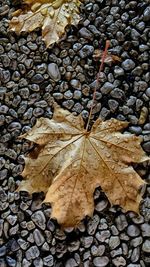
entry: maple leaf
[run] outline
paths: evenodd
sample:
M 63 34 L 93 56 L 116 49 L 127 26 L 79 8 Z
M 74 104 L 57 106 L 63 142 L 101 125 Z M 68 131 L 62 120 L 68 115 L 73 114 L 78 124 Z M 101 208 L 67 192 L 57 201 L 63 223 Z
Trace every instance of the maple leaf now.
M 80 220 L 87 215 L 92 216 L 94 208 L 93 194 L 96 187 L 100 185 L 108 198 L 111 204 L 119 205 L 126 210 L 138 211 L 141 198 L 139 191 L 144 182 L 129 163 L 139 163 L 148 159 L 140 145 L 141 138 L 130 134 L 122 134 L 121 132 L 129 123 L 112 119 L 105 121 L 97 120 L 90 131 L 85 131 L 83 119 L 80 115 L 76 117 L 69 112 L 57 106 L 55 108 L 53 119 L 42 118 L 38 119 L 36 125 L 28 132 L 21 136 L 37 144 L 37 148 L 25 158 L 25 167 L 22 175 L 27 179 L 20 184 L 19 190 L 25 190 L 31 193 L 39 191 L 44 191 L 46 195 L 44 202 L 50 202 L 52 205 L 52 212 L 51 217 L 56 219 L 63 227 L 76 226 Z
M 57 42 L 64 32 L 65 28 L 68 24 L 76 25 L 79 21 L 80 17 L 79 16 L 79 12 L 80 0 L 37 0 L 39 1 L 33 0 L 24 0 L 24 2 L 27 6 L 24 11 L 20 9 L 13 13 L 13 17 L 14 16 L 10 22 L 10 30 L 14 31 L 18 34 L 21 32 L 30 32 L 34 30 L 39 27 L 42 27 L 42 36 L 48 48 L 52 43 Z

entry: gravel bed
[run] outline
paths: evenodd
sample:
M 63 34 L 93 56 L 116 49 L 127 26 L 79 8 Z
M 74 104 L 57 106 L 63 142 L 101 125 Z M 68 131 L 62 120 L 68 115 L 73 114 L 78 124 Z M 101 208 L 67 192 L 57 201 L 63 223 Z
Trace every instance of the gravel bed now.
M 93 53 L 95 49 L 103 50 L 107 39 L 111 42 L 109 52 L 120 57 L 121 61 L 105 65 L 104 71 L 101 75 L 101 87 L 97 90 L 93 119 L 100 117 L 104 120 L 114 117 L 120 120 L 126 120 L 130 122 L 127 131 L 139 135 L 143 138 L 142 148 L 150 155 L 150 79 L 149 60 L 150 38 L 150 0 L 131 1 L 127 0 L 85 0 L 80 9 L 82 19 L 77 27 L 68 27 L 65 35 L 61 41 L 46 50 L 45 45 L 42 40 L 40 30 L 29 34 L 23 34 L 17 37 L 14 33 L 10 33 L 8 29 L 8 21 L 11 17 L 13 11 L 19 7 L 19 1 L 0 0 L 0 129 L 0 262 L 0 267 L 25 267 L 32 266 L 41 267 L 45 266 L 66 267 L 101 267 L 110 266 L 145 267 L 150 265 L 150 186 L 148 185 L 143 189 L 144 199 L 141 204 L 139 216 L 132 212 L 125 213 L 120 207 L 111 207 L 105 195 L 100 188 L 96 189 L 94 197 L 95 203 L 94 218 L 87 218 L 75 229 L 69 229 L 62 231 L 55 221 L 48 218 L 51 211 L 51 206 L 40 204 L 44 197 L 41 193 L 30 196 L 24 192 L 19 193 L 15 191 L 22 178 L 20 174 L 24 167 L 23 156 L 33 147 L 29 142 L 18 139 L 19 135 L 29 130 L 35 123 L 37 118 L 43 116 L 51 119 L 53 112 L 52 104 L 53 99 L 63 107 L 76 114 L 81 113 L 86 123 L 88 117 L 91 104 L 92 95 L 100 62 L 93 59 Z M 135 167 L 137 171 L 148 183 L 150 182 L 149 163 L 147 162 Z

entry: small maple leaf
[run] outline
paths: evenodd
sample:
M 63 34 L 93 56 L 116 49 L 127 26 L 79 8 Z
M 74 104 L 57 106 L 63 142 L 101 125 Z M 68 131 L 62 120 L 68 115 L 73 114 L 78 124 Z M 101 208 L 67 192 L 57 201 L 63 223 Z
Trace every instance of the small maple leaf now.
M 26 179 L 20 183 L 19 190 L 24 190 L 31 193 L 39 191 L 44 191 L 46 195 L 44 202 L 50 202 L 52 205 L 52 212 L 51 217 L 56 219 L 64 227 L 75 226 L 87 215 L 92 216 L 94 208 L 93 194 L 96 187 L 100 185 L 108 198 L 111 204 L 118 204 L 126 210 L 138 211 L 141 198 L 139 191 L 144 182 L 130 164 L 135 162 L 139 163 L 148 159 L 140 145 L 141 139 L 133 135 L 120 133 L 129 123 L 112 119 L 105 121 L 97 120 L 90 131 L 85 130 L 83 120 L 80 115 L 76 117 L 69 112 L 57 106 L 55 108 L 53 119 L 42 118 L 38 119 L 36 125 L 28 132 L 21 136 L 37 144 L 37 149 L 30 153 L 25 159 L 25 167 L 22 174 Z
M 33 0 L 24 0 L 24 4 L 26 4 L 24 11 L 20 9 L 14 12 L 12 20 L 10 22 L 10 30 L 14 31 L 18 34 L 21 32 L 30 32 L 34 30 L 39 27 L 42 27 L 42 36 L 45 42 L 47 47 L 48 47 L 53 43 L 58 41 L 60 37 L 64 34 L 65 27 L 69 24 L 76 25 L 79 21 L 80 17 L 79 16 L 79 12 L 80 0 L 37 0 L 39 1 Z

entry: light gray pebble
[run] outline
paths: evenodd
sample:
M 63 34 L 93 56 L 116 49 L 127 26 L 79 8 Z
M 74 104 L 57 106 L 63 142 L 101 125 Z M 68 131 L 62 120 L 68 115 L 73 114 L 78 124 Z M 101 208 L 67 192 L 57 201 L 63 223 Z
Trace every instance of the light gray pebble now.
M 83 106 L 79 103 L 75 103 L 75 104 L 72 109 L 72 111 L 77 112 L 79 114 L 82 112 L 83 108 Z
M 140 249 L 141 248 L 137 247 L 133 249 L 131 256 L 131 262 L 133 262 L 133 263 L 138 261 L 140 257 Z
M 70 85 L 75 89 L 81 90 L 79 89 L 81 89 L 81 85 L 80 81 L 76 79 L 73 79 L 70 81 Z
M 150 237 L 150 225 L 147 223 L 145 223 L 141 225 L 142 235 L 144 237 Z
M 33 233 L 33 235 L 35 242 L 37 246 L 41 246 L 44 242 L 45 241 L 44 237 L 41 232 L 37 229 L 35 229 Z
M 107 256 L 104 256 L 100 257 L 95 257 L 93 261 L 94 266 L 97 267 L 103 267 L 107 266 L 109 262 L 109 258 Z
M 53 96 L 56 100 L 60 100 L 63 99 L 63 94 L 58 92 L 54 93 L 53 92 Z
M 116 78 L 124 75 L 124 72 L 123 68 L 119 67 L 120 66 L 115 66 L 114 71 L 114 75 Z
M 126 59 L 126 60 L 122 62 L 122 68 L 127 71 L 129 71 L 133 69 L 134 69 L 135 65 L 134 61 L 130 59 Z
M 64 94 L 64 98 L 67 99 L 71 99 L 73 96 L 73 92 L 72 94 L 71 90 L 67 90 Z
M 120 240 L 118 236 L 111 236 L 109 240 L 109 246 L 111 250 L 112 250 L 116 248 L 120 245 Z
M 105 199 L 100 201 L 96 204 L 95 209 L 96 211 L 101 212 L 106 209 L 107 205 L 108 205 L 108 201 Z
M 57 82 L 58 81 L 61 79 L 61 75 L 58 67 L 56 63 L 50 63 L 48 66 L 48 73 L 51 79 L 52 79 Z
M 100 89 L 102 94 L 108 94 L 114 89 L 114 85 L 113 84 L 109 82 L 105 82 L 103 86 L 100 88 L 102 89 Z
M 78 265 L 74 258 L 71 258 L 67 260 L 65 264 L 65 267 L 77 267 Z
M 120 89 L 118 88 L 113 89 L 110 93 L 110 94 L 113 98 L 121 100 L 124 99 L 125 95 L 123 91 Z
M 31 266 L 31 262 L 27 261 L 24 257 L 22 264 L 23 266 L 21 267 L 27 267 Z
M 39 210 L 34 213 L 33 214 L 31 217 L 32 221 L 40 228 L 43 230 L 45 230 L 46 224 L 45 226 L 46 220 L 44 214 L 42 211 Z
M 33 111 L 33 115 L 36 117 L 41 117 L 42 116 L 44 112 L 43 108 L 39 107 L 35 108 Z
M 142 250 L 146 253 L 150 253 L 150 240 L 148 239 L 146 239 L 143 244 L 142 246 Z
M 100 113 L 99 117 L 103 120 L 105 120 L 108 116 L 110 114 L 110 110 L 106 109 L 108 108 L 103 107 L 100 112 Z
M 138 227 L 135 225 L 129 225 L 127 229 L 127 234 L 131 237 L 136 237 L 140 235 L 140 231 Z
M 8 106 L 4 105 L 1 105 L 0 108 L 0 113 L 3 114 L 7 114 L 8 110 L 9 110 Z
M 98 215 L 94 215 L 89 221 L 87 225 L 87 231 L 89 235 L 94 235 L 96 231 L 98 225 L 100 221 L 99 216 Z
M 74 101 L 70 99 L 71 100 L 67 100 L 62 103 L 62 104 L 65 108 L 70 110 L 73 106 L 74 105 Z
M 38 250 L 37 246 L 32 246 L 25 252 L 26 258 L 26 259 L 30 261 L 31 260 L 36 258 L 40 255 L 39 248 Z
M 114 265 L 114 266 L 118 267 L 122 266 L 126 266 L 126 262 L 125 258 L 124 258 L 121 256 L 117 257 L 116 258 L 112 260 L 112 262 Z
M 150 20 L 150 7 L 149 6 L 144 10 L 143 17 L 143 21 L 147 22 L 148 21 Z
M 108 101 L 108 105 L 110 109 L 110 111 L 114 113 L 117 109 L 119 104 L 116 100 L 112 99 L 109 99 Z
M 13 215 L 8 215 L 10 216 L 6 216 L 8 217 L 6 218 L 10 225 L 13 225 L 11 226 L 15 225 L 15 224 L 17 220 L 17 216 Z
M 88 248 L 92 245 L 93 241 L 93 237 L 91 236 L 86 236 L 88 237 L 83 237 L 81 240 L 82 243 L 85 248 Z
M 28 242 L 21 238 L 20 237 L 17 241 L 21 249 L 26 251 L 29 246 L 30 246 L 29 242 Z
M 34 260 L 33 263 L 35 267 L 43 267 L 43 260 L 40 258 L 38 258 Z
M 96 239 L 100 242 L 105 242 L 105 240 L 107 240 L 110 236 L 110 231 L 108 230 L 102 230 L 104 231 L 100 231 L 96 233 Z
M 122 214 L 118 216 L 115 221 L 116 221 L 116 224 L 119 231 L 123 231 L 128 225 L 127 219 L 126 219 L 125 215 Z
M 143 240 L 142 237 L 138 237 L 133 239 L 132 239 L 130 243 L 131 246 L 133 247 L 137 247 L 142 244 Z

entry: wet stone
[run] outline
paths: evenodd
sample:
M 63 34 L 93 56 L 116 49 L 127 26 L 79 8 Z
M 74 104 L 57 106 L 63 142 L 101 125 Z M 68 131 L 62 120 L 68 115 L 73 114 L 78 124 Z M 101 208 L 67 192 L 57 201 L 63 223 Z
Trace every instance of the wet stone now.
M 38 84 L 43 82 L 44 78 L 41 74 L 36 74 L 31 78 L 31 82 L 36 83 Z
M 45 240 L 41 232 L 37 229 L 35 229 L 33 233 L 34 240 L 37 246 L 41 246 L 44 242 Z
M 43 230 L 45 230 L 46 224 L 45 226 L 46 221 L 45 217 L 42 211 L 36 211 L 31 217 L 32 220 L 37 226 Z
M 0 257 L 4 256 L 6 253 L 6 246 L 4 245 L 5 246 L 0 246 Z
M 150 237 L 150 225 L 147 223 L 145 223 L 141 225 L 142 235 L 144 237 Z
M 92 219 L 88 222 L 87 229 L 88 234 L 90 235 L 94 235 L 98 226 L 98 225 L 100 221 L 99 216 L 98 215 L 94 215 Z
M 52 255 L 50 255 L 48 256 L 44 258 L 43 257 L 43 262 L 45 266 L 50 266 L 48 267 L 54 266 L 54 259 Z
M 79 56 L 82 58 L 87 58 L 85 57 L 89 56 L 93 54 L 94 50 L 93 46 L 88 45 L 84 45 L 79 51 Z
M 112 262 L 114 265 L 114 266 L 118 267 L 122 266 L 126 266 L 126 260 L 121 256 L 117 257 L 116 258 L 112 260 Z
M 150 153 L 150 142 L 148 141 L 147 143 L 146 141 L 143 145 L 143 149 L 148 153 Z
M 80 81 L 76 79 L 73 79 L 70 81 L 70 85 L 75 89 L 81 90 L 79 89 L 81 89 L 81 85 Z
M 103 257 L 95 257 L 93 261 L 94 266 L 97 267 L 103 267 L 107 266 L 109 262 L 109 258 L 105 256 L 101 256 Z
M 148 240 L 145 240 L 142 246 L 142 250 L 146 253 L 150 253 L 150 240 L 146 239 Z
M 39 250 L 36 246 L 32 246 L 25 252 L 26 258 L 26 259 L 30 261 L 31 260 L 37 258 L 40 254 Z
M 79 32 L 80 36 L 86 39 L 91 40 L 93 39 L 93 34 L 86 28 L 84 27 L 80 29 Z
M 128 225 L 125 215 L 121 214 L 123 215 L 119 215 L 116 219 L 116 224 L 119 231 L 123 231 Z
M 50 63 L 48 66 L 48 73 L 51 79 L 57 82 L 58 81 L 61 79 L 61 75 L 58 67 L 56 63 Z
M 113 84 L 109 82 L 105 82 L 103 86 L 101 88 L 101 93 L 104 94 L 108 94 L 114 89 L 114 85 Z
M 71 258 L 67 260 L 65 264 L 65 267 L 77 267 L 78 265 L 76 261 L 72 258 Z
M 131 261 L 133 262 L 137 262 L 139 259 L 140 255 L 140 251 L 139 247 L 137 247 L 133 249 L 131 257 Z
M 138 237 L 136 236 L 140 235 L 140 231 L 138 227 L 134 225 L 129 225 L 127 229 L 127 234 L 131 237 Z
M 126 60 L 122 62 L 122 68 L 127 71 L 129 71 L 133 69 L 134 69 L 135 65 L 134 61 L 130 59 L 126 59 Z
M 120 240 L 118 236 L 111 236 L 109 240 L 109 246 L 111 250 L 112 250 L 119 246 L 120 244 Z
M 108 230 L 103 230 L 105 231 L 98 232 L 96 233 L 96 237 L 99 242 L 106 242 L 104 241 L 110 237 L 110 231 Z
M 150 20 L 150 7 L 149 6 L 144 10 L 143 17 L 143 21 L 147 22 L 148 21 Z

